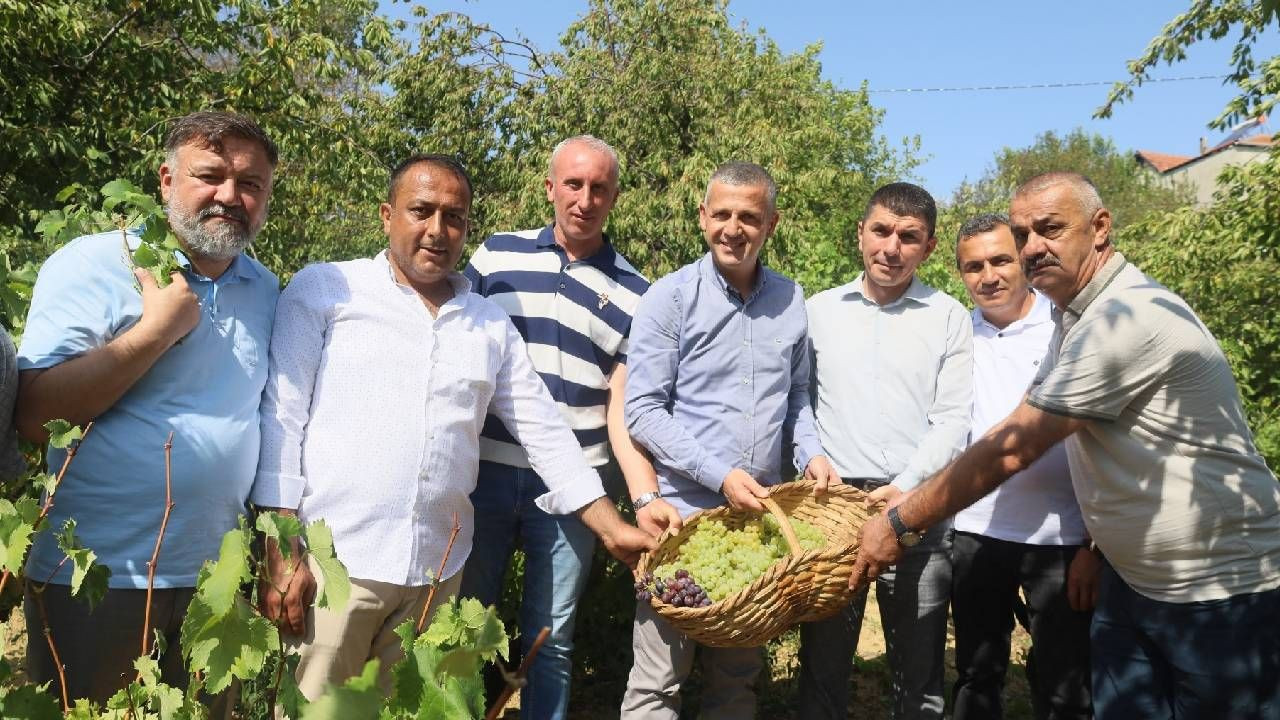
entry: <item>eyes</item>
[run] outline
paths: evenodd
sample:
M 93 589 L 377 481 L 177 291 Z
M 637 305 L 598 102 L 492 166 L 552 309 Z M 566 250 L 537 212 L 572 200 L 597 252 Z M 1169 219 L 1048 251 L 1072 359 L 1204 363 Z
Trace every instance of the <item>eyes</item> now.
M 576 192 L 582 189 L 585 185 L 584 181 L 577 179 L 565 179 L 562 184 L 572 191 Z M 591 194 L 601 195 L 606 194 L 610 189 L 606 183 L 593 183 L 590 187 Z
M 439 213 L 446 223 L 457 226 L 464 225 L 467 221 L 467 212 L 451 208 L 442 208 L 436 205 L 425 204 L 411 205 L 408 209 L 409 215 L 416 221 L 423 221 Z
M 755 226 L 761 224 L 761 217 L 754 213 L 749 211 L 739 213 L 736 217 L 741 224 L 751 226 Z M 722 209 L 713 211 L 710 216 L 713 219 L 718 222 L 727 222 L 735 216 L 731 211 Z
M 898 241 L 903 244 L 919 244 L 925 241 L 924 233 L 914 228 L 908 228 L 897 232 Z M 895 226 L 877 223 L 872 223 L 869 227 L 870 232 L 876 237 L 884 239 L 891 237 L 895 231 Z
M 259 193 L 265 189 L 265 183 L 261 180 L 255 177 L 235 178 L 236 187 L 250 193 Z M 219 173 L 208 171 L 198 172 L 194 174 L 197 180 L 208 185 L 219 186 L 223 184 L 227 179 L 225 175 Z

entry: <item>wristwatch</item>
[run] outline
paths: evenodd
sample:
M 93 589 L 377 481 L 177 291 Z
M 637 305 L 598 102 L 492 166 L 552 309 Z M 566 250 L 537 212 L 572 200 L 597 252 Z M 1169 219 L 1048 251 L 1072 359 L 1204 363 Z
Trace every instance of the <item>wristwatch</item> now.
M 642 494 L 632 500 L 633 510 L 638 512 L 641 509 L 655 500 L 662 497 L 659 491 L 650 491 Z
M 896 506 L 887 510 L 887 519 L 901 546 L 908 548 L 915 546 L 922 540 L 922 533 L 909 529 L 900 516 Z

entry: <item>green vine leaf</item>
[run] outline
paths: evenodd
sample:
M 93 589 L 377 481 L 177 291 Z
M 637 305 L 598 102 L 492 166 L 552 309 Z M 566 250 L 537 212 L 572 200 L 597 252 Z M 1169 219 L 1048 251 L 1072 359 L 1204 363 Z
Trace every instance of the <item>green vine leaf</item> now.
M 45 690 L 38 686 L 28 684 L 13 688 L 0 688 L 0 716 L 9 720 L 60 720 L 63 716 L 57 700 Z
M 71 589 L 72 595 L 80 597 L 87 602 L 91 611 L 107 593 L 110 570 L 107 566 L 96 562 L 97 557 L 94 552 L 82 546 L 75 534 L 76 523 L 74 519 L 67 519 L 56 537 L 57 545 L 73 564 Z
M 322 588 L 317 598 L 317 605 L 322 608 L 340 610 L 346 606 L 350 591 L 350 580 L 346 569 L 336 557 L 333 544 L 332 532 L 321 519 L 306 525 L 305 537 L 309 555 L 318 568 L 323 578 Z
M 67 448 L 72 443 L 79 440 L 83 437 L 83 432 L 80 427 L 72 425 L 63 419 L 53 419 L 44 424 L 44 428 L 49 432 L 49 442 L 52 447 L 63 449 Z
M 3 563 L 3 569 L 17 576 L 22 573 L 26 553 L 31 543 L 31 537 L 37 529 L 35 525 L 41 511 L 35 498 L 23 497 L 15 501 L 0 498 L 0 559 Z
M 324 695 L 308 705 L 302 713 L 302 720 L 373 720 L 379 717 L 384 700 L 383 695 L 377 683 L 379 660 L 369 660 L 365 665 L 361 674 L 348 680 L 341 686 L 328 688 Z
M 270 540 L 274 540 L 279 548 L 283 558 L 286 562 L 291 559 L 293 546 L 292 539 L 303 537 L 303 526 L 301 520 L 295 516 L 282 514 L 271 511 L 258 513 L 255 528 Z

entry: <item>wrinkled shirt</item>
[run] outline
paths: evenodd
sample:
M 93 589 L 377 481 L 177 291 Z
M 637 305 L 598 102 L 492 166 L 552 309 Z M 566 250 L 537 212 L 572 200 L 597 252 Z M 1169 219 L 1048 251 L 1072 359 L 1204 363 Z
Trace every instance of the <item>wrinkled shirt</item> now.
M 447 578 L 460 571 L 470 552 L 474 527 L 469 495 L 476 485 L 480 433 L 487 411 L 497 416 L 528 451 L 533 467 L 550 487 L 535 503 L 549 514 L 569 514 L 605 494 L 601 484 L 530 361 L 520 334 L 497 305 L 470 291 L 470 283 L 457 272 L 450 279 L 456 294 L 432 316 L 415 291 L 396 282 L 384 252 L 373 259 L 312 265 L 299 272 L 280 297 L 270 357 L 270 374 L 262 402 L 262 452 L 251 500 L 259 506 L 297 509 L 304 522 L 322 519 L 332 528 L 336 553 L 352 577 L 409 586 L 425 585 L 439 567 L 456 513 L 462 526 L 441 578 Z
M 808 397 L 810 368 L 802 288 L 788 278 L 760 266 L 756 288 L 744 299 L 725 282 L 709 255 L 657 281 L 642 298 L 633 323 L 624 415 L 631 435 L 653 454 L 661 494 L 683 515 L 725 503 L 720 491 L 725 477 L 735 468 L 743 469 L 764 486 L 780 482 L 783 445 L 791 447 L 797 468 L 805 468 L 812 457 L 821 454 Z

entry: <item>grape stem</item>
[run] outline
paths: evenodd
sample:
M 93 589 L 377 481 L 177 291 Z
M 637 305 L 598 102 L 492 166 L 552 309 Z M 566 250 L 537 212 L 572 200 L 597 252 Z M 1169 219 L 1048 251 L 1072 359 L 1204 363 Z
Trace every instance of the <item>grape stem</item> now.
M 165 467 L 165 488 L 166 492 L 165 507 L 152 555 L 148 564 L 148 573 L 146 599 L 144 614 L 144 625 L 142 631 L 141 656 L 148 656 L 150 652 L 150 617 L 155 574 L 162 543 L 171 512 L 175 505 L 172 499 L 171 482 L 171 454 L 174 434 L 171 430 L 164 445 Z M 137 678 L 141 680 L 140 670 Z
M 549 635 L 550 627 L 543 627 L 519 666 L 514 676 L 509 676 L 505 673 L 506 685 L 485 716 L 485 720 L 497 720 L 507 704 L 517 687 L 521 686 L 534 658 Z
M 423 630 L 438 587 L 442 579 L 448 558 L 457 536 L 461 529 L 458 513 L 454 511 L 453 516 L 453 522 L 448 542 L 441 560 L 439 569 L 428 592 L 425 604 L 415 627 L 415 633 L 420 634 Z

